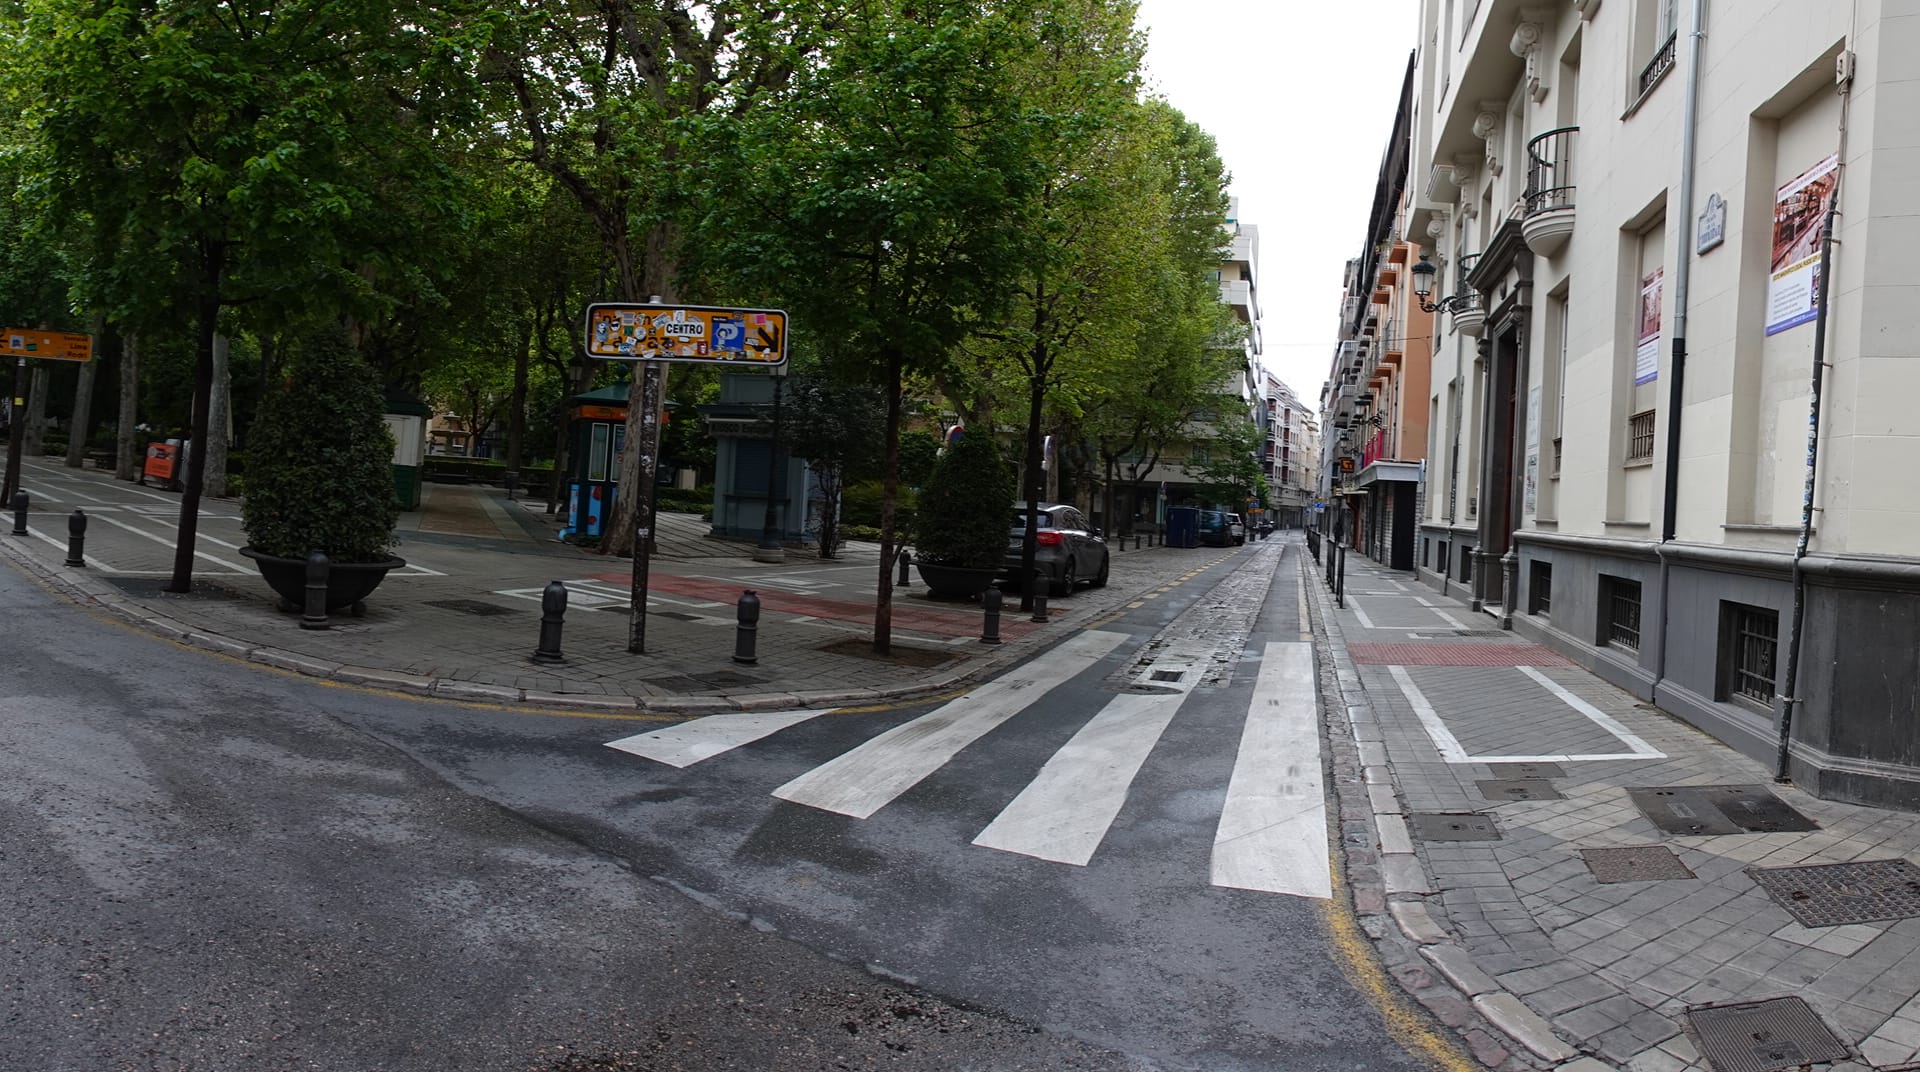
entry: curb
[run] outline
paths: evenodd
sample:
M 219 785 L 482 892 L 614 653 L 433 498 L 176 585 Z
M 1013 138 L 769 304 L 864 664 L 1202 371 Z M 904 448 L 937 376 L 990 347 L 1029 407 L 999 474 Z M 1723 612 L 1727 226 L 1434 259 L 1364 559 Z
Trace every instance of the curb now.
M 664 699 L 524 689 L 335 662 L 265 645 L 251 644 L 170 618 L 79 569 L 47 564 L 0 535 L 0 552 L 44 585 L 78 605 L 112 613 L 130 625 L 159 638 L 255 664 L 347 685 L 474 703 L 537 705 L 542 708 L 609 714 L 703 715 L 723 712 L 803 709 L 898 703 L 939 696 L 969 686 L 1087 627 L 1071 624 L 1054 633 L 1036 633 L 993 649 L 966 667 L 933 680 L 887 688 L 700 696 Z
M 1470 951 L 1453 936 L 1432 909 L 1438 890 L 1422 863 L 1408 829 L 1375 712 L 1350 658 L 1321 570 L 1302 570 L 1301 583 L 1314 589 L 1310 599 L 1319 636 L 1325 640 L 1323 675 L 1337 681 L 1338 697 L 1322 695 L 1323 711 L 1346 714 L 1344 719 L 1328 718 L 1329 738 L 1340 752 L 1349 749 L 1360 779 L 1337 784 L 1341 817 L 1341 849 L 1347 858 L 1355 911 L 1390 971 L 1408 994 L 1459 1035 L 1483 1066 L 1498 1069 L 1553 1069 L 1559 1072 L 1610 1072 L 1614 1067 L 1561 1038 L 1547 1021 L 1475 963 Z M 1363 889 L 1359 878 L 1373 878 Z M 1347 733 L 1332 732 L 1343 723 Z

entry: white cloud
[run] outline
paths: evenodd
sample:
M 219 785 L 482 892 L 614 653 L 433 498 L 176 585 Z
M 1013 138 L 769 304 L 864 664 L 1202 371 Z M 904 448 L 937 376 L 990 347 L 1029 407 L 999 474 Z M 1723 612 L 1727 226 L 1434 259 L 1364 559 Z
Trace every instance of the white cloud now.
M 1261 256 L 1256 278 L 1263 315 L 1264 363 L 1306 399 L 1316 400 L 1331 361 L 1344 263 L 1361 250 L 1378 172 L 1416 32 L 1416 5 L 1405 0 L 1140 0 L 1138 24 L 1148 35 L 1148 85 L 1215 137 L 1240 205 L 1240 219 L 1260 228 Z

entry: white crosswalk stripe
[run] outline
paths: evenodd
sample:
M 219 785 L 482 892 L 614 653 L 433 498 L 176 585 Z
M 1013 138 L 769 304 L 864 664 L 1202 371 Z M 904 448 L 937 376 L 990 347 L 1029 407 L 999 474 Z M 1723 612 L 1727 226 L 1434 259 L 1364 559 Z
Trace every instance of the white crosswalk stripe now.
M 1215 886 L 1325 899 L 1332 896 L 1330 854 L 1311 642 L 1266 644 L 1215 836 L 1208 881 Z M 1155 692 L 1125 692 L 1113 697 L 1043 764 L 1033 778 L 972 841 L 973 845 L 1083 867 L 1093 859 L 1128 800 L 1133 784 L 1169 725 L 1205 675 L 1214 642 L 1171 643 L 1136 664 Z M 1095 631 L 1080 634 L 1029 663 L 915 719 L 899 724 L 771 791 L 778 799 L 860 819 L 867 819 L 952 761 L 961 751 L 1045 698 L 1053 689 L 1104 659 L 1128 638 L 1124 634 Z M 803 724 L 825 711 L 726 712 L 607 742 L 607 747 L 683 769 Z

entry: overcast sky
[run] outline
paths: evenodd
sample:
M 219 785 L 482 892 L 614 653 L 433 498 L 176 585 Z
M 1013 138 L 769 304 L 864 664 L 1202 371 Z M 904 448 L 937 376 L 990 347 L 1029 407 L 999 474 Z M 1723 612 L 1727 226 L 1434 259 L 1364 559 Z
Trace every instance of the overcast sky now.
M 1264 364 L 1313 405 L 1331 364 L 1344 264 L 1363 246 L 1374 187 L 1415 33 L 1416 4 L 1411 0 L 1139 0 L 1139 26 L 1149 35 L 1149 85 L 1215 138 L 1240 206 L 1240 220 L 1260 228 L 1260 261 L 1256 268 L 1257 297 L 1263 314 Z

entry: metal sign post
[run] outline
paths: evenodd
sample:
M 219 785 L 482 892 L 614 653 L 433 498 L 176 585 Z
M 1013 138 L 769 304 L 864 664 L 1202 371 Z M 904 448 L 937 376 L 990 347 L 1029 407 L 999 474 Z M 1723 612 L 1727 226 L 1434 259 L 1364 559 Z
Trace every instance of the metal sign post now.
M 661 304 L 657 299 L 650 304 L 594 303 L 586 308 L 585 348 L 588 358 L 641 364 L 640 442 L 628 446 L 636 450 L 640 469 L 633 557 L 628 651 L 637 654 L 645 652 L 645 624 L 650 565 L 650 545 L 655 535 L 654 487 L 658 462 L 663 361 L 779 369 L 787 362 L 787 315 L 780 310 Z
M 16 358 L 14 386 L 11 392 L 9 450 L 4 476 L 0 481 L 0 501 L 9 501 L 21 483 L 20 469 L 28 395 L 28 359 L 32 358 L 85 363 L 92 358 L 92 336 L 85 334 L 9 327 L 0 330 L 0 353 L 12 354 Z

